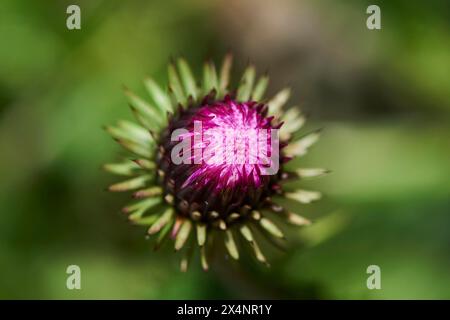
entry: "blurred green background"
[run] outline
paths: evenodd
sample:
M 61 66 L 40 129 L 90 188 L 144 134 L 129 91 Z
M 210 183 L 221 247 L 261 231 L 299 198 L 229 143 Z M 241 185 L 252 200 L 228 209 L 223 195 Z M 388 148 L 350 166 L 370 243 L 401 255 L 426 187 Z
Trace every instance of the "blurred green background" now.
M 450 1 L 296 1 L 224 0 L 130 1 L 108 0 L 46 1 L 2 0 L 0 6 L 0 266 L 0 298 L 112 298 L 139 299 L 252 298 L 413 299 L 450 298 L 450 168 Z M 142 80 L 149 73 L 164 84 L 169 57 L 183 55 L 191 62 L 198 76 L 203 59 L 212 58 L 218 63 L 228 49 L 234 53 L 236 78 L 248 61 L 254 62 L 260 72 L 268 71 L 271 77 L 270 94 L 286 85 L 292 86 L 294 94 L 290 102 L 301 106 L 310 116 L 306 131 L 324 127 L 322 139 L 302 161 L 306 166 L 332 168 L 333 174 L 302 185 L 325 192 L 324 201 L 301 208 L 301 212 L 316 222 L 310 228 L 290 231 L 291 248 L 285 253 L 266 249 L 272 265 L 268 270 L 247 257 L 240 263 L 214 263 L 210 272 L 202 272 L 197 260 L 186 274 L 178 269 L 179 258 L 168 246 L 158 253 L 152 252 L 151 241 L 144 239 L 144 229 L 129 225 L 119 210 L 131 196 L 106 193 L 104 188 L 118 179 L 100 170 L 101 164 L 120 158 L 122 151 L 100 127 L 121 118 L 133 119 L 121 90 L 123 84 L 144 95 Z M 366 28 L 366 8 L 370 3 L 381 6 L 382 30 L 372 32 Z M 79 4 L 82 14 L 82 30 L 69 31 L 66 27 L 66 9 L 69 4 Z M 66 290 L 66 267 L 72 264 L 81 266 L 82 290 Z M 382 290 L 368 290 L 366 268 L 373 263 L 381 267 Z

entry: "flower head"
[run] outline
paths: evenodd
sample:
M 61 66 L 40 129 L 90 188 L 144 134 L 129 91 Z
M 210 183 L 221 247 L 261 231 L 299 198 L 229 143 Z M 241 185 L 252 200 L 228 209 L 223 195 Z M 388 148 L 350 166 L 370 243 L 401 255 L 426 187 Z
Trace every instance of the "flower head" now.
M 320 198 L 320 193 L 314 191 L 296 190 L 286 191 L 282 183 L 288 179 L 323 175 L 326 171 L 322 169 L 296 169 L 291 172 L 287 171 L 284 164 L 294 157 L 304 155 L 309 147 L 318 139 L 318 131 L 296 139 L 292 137 L 304 124 L 304 118 L 296 107 L 283 112 L 282 108 L 289 98 L 290 90 L 286 88 L 270 99 L 263 98 L 269 78 L 262 75 L 255 84 L 255 69 L 251 66 L 247 68 L 236 91 L 230 91 L 228 86 L 231 63 L 231 56 L 226 56 L 219 75 L 211 62 L 204 65 L 202 87 L 198 86 L 187 63 L 182 59 L 178 59 L 178 69 L 173 65 L 169 65 L 169 83 L 167 93 L 150 78 L 144 80 L 153 102 L 147 102 L 126 89 L 131 108 L 139 124 L 121 120 L 117 126 L 107 127 L 107 131 L 123 146 L 133 154 L 133 158 L 120 163 L 104 165 L 106 169 L 117 174 L 131 176 L 128 180 L 109 186 L 110 191 L 122 191 L 135 190 L 134 197 L 138 200 L 123 209 L 131 221 L 139 225 L 147 225 L 149 235 L 158 234 L 156 241 L 157 248 L 167 237 L 175 240 L 175 249 L 186 251 L 180 266 L 185 270 L 194 245 L 185 245 L 189 241 L 196 242 L 200 248 L 203 269 L 209 268 L 207 258 L 215 238 L 224 238 L 224 244 L 230 256 L 238 260 L 239 252 L 235 240 L 235 236 L 242 236 L 249 244 L 258 260 L 267 264 L 266 259 L 254 237 L 256 231 L 267 233 L 270 237 L 283 238 L 283 231 L 271 220 L 271 215 L 281 216 L 289 223 L 297 225 L 308 225 L 310 221 L 282 207 L 275 199 L 285 197 L 305 204 Z

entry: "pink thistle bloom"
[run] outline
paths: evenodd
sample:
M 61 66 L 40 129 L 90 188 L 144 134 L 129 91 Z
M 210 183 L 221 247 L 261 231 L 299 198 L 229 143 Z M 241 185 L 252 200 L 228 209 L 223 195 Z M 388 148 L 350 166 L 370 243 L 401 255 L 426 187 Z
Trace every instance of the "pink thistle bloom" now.
M 203 268 L 208 270 L 208 256 L 214 246 L 213 239 L 222 231 L 226 252 L 234 259 L 239 259 L 239 250 L 234 239 L 238 235 L 248 242 L 256 260 L 268 264 L 254 236 L 255 231 L 261 232 L 270 237 L 284 239 L 283 231 L 273 220 L 284 219 L 287 223 L 301 226 L 310 224 L 309 220 L 295 213 L 283 202 L 286 198 L 305 204 L 320 199 L 320 192 L 289 188 L 283 183 L 289 179 L 314 177 L 325 174 L 328 170 L 313 168 L 287 168 L 287 162 L 294 157 L 302 157 L 318 139 L 319 135 L 317 131 L 298 138 L 295 133 L 303 126 L 304 118 L 297 108 L 282 109 L 290 94 L 290 89 L 284 89 L 270 99 L 263 98 L 269 79 L 265 74 L 256 80 L 254 66 L 247 67 L 236 91 L 228 90 L 231 62 L 231 56 L 226 56 L 219 74 L 212 63 L 205 63 L 202 86 L 198 86 L 186 61 L 179 58 L 177 66 L 169 65 L 169 84 L 167 93 L 150 77 L 144 83 L 152 98 L 150 104 L 126 89 L 131 108 L 139 124 L 123 121 L 105 129 L 133 156 L 124 162 L 105 165 L 105 169 L 116 174 L 131 177 L 126 180 L 108 187 L 110 191 L 123 191 L 134 190 L 134 197 L 138 200 L 123 209 L 131 222 L 148 227 L 148 235 L 158 234 L 155 247 L 160 248 L 165 238 L 173 238 L 175 249 L 184 251 L 180 269 L 186 270 L 193 246 L 185 246 L 189 241 L 196 242 L 200 249 L 200 260 Z

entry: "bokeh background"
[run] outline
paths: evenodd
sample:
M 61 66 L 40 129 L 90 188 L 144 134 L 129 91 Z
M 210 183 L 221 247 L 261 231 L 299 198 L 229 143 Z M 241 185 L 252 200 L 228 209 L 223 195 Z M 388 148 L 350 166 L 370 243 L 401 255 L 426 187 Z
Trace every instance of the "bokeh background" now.
M 118 298 L 131 299 L 259 298 L 412 299 L 450 298 L 450 203 L 449 196 L 450 124 L 450 2 L 446 1 L 223 0 L 129 1 L 109 0 L 45 1 L 1 0 L 0 9 L 0 298 L 78 299 Z M 210 272 L 202 272 L 197 260 L 186 274 L 178 269 L 179 258 L 168 245 L 159 253 L 152 252 L 151 241 L 144 239 L 144 229 L 129 225 L 119 210 L 131 196 L 106 193 L 104 188 L 118 179 L 100 170 L 101 164 L 119 158 L 123 152 L 100 127 L 121 118 L 133 119 L 121 90 L 124 84 L 145 96 L 141 80 L 149 73 L 164 84 L 166 80 L 166 65 L 171 57 L 183 55 L 191 62 L 198 76 L 203 59 L 210 58 L 218 62 L 229 49 L 234 53 L 236 78 L 249 61 L 271 75 L 270 94 L 287 84 L 293 88 L 292 104 L 299 104 L 310 117 L 305 131 L 324 127 L 322 139 L 302 161 L 307 166 L 330 168 L 333 174 L 304 184 L 325 193 L 324 201 L 298 209 L 316 223 L 307 229 L 289 231 L 291 248 L 284 253 L 267 248 L 272 267 L 267 269 L 246 256 L 241 263 L 215 262 Z M 77 3 L 82 9 L 82 30 L 66 30 L 66 6 Z M 382 30 L 372 32 L 366 28 L 366 8 L 370 3 L 381 6 Z M 72 264 L 80 265 L 82 275 L 82 290 L 66 290 L 66 267 Z M 368 290 L 366 268 L 373 263 L 381 267 L 382 290 Z

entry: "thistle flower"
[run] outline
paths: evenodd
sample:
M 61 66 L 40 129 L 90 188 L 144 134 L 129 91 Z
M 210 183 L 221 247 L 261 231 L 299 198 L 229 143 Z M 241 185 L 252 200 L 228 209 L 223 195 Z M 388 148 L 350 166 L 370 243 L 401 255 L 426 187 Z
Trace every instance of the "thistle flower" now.
M 290 96 L 290 89 L 284 89 L 269 100 L 264 97 L 269 79 L 265 74 L 256 81 L 255 67 L 248 66 L 236 91 L 229 90 L 230 71 L 232 59 L 229 54 L 224 60 L 219 73 L 213 63 L 205 63 L 201 87 L 196 81 L 185 59 L 178 59 L 177 66 L 170 64 L 168 69 L 169 83 L 167 93 L 153 79 L 147 78 L 144 83 L 152 99 L 149 103 L 125 88 L 125 93 L 138 124 L 120 120 L 117 125 L 105 127 L 115 140 L 132 154 L 132 158 L 119 163 L 105 165 L 105 169 L 116 174 L 131 177 L 126 180 L 109 186 L 109 191 L 125 191 L 134 190 L 136 201 L 122 209 L 133 224 L 148 226 L 148 235 L 157 235 L 155 248 L 159 248 L 166 238 L 174 239 L 175 250 L 185 249 L 180 268 L 186 270 L 196 242 L 199 248 L 202 268 L 208 269 L 208 258 L 214 239 L 223 239 L 225 248 L 232 258 L 239 259 L 240 251 L 236 243 L 237 237 L 242 237 L 258 261 L 268 264 L 255 237 L 255 232 L 261 232 L 273 238 L 284 238 L 283 232 L 271 217 L 276 216 L 282 217 L 288 223 L 299 226 L 311 224 L 309 220 L 283 207 L 277 199 L 287 198 L 303 203 L 309 203 L 322 197 L 319 192 L 302 190 L 287 191 L 283 185 L 285 181 L 299 178 L 319 176 L 327 172 L 323 169 L 296 169 L 288 172 L 284 165 L 295 156 L 302 157 L 319 138 L 318 130 L 294 140 L 295 133 L 303 126 L 305 119 L 296 106 L 284 111 L 283 107 Z M 237 139 L 244 141 L 239 150 L 223 142 L 230 138 L 230 132 L 238 132 Z M 210 161 L 224 154 L 224 150 L 227 155 L 241 156 L 244 161 Z M 257 136 L 250 134 L 256 130 L 276 132 L 275 136 Z M 277 168 L 272 174 L 267 174 L 267 165 L 276 164 Z M 265 158 L 251 151 L 266 149 Z M 175 140 L 172 134 L 178 130 L 185 130 Z M 183 155 L 182 161 L 174 161 L 173 155 Z M 186 139 L 190 142 L 180 147 L 180 141 Z M 200 134 L 196 129 L 197 122 L 201 124 Z

